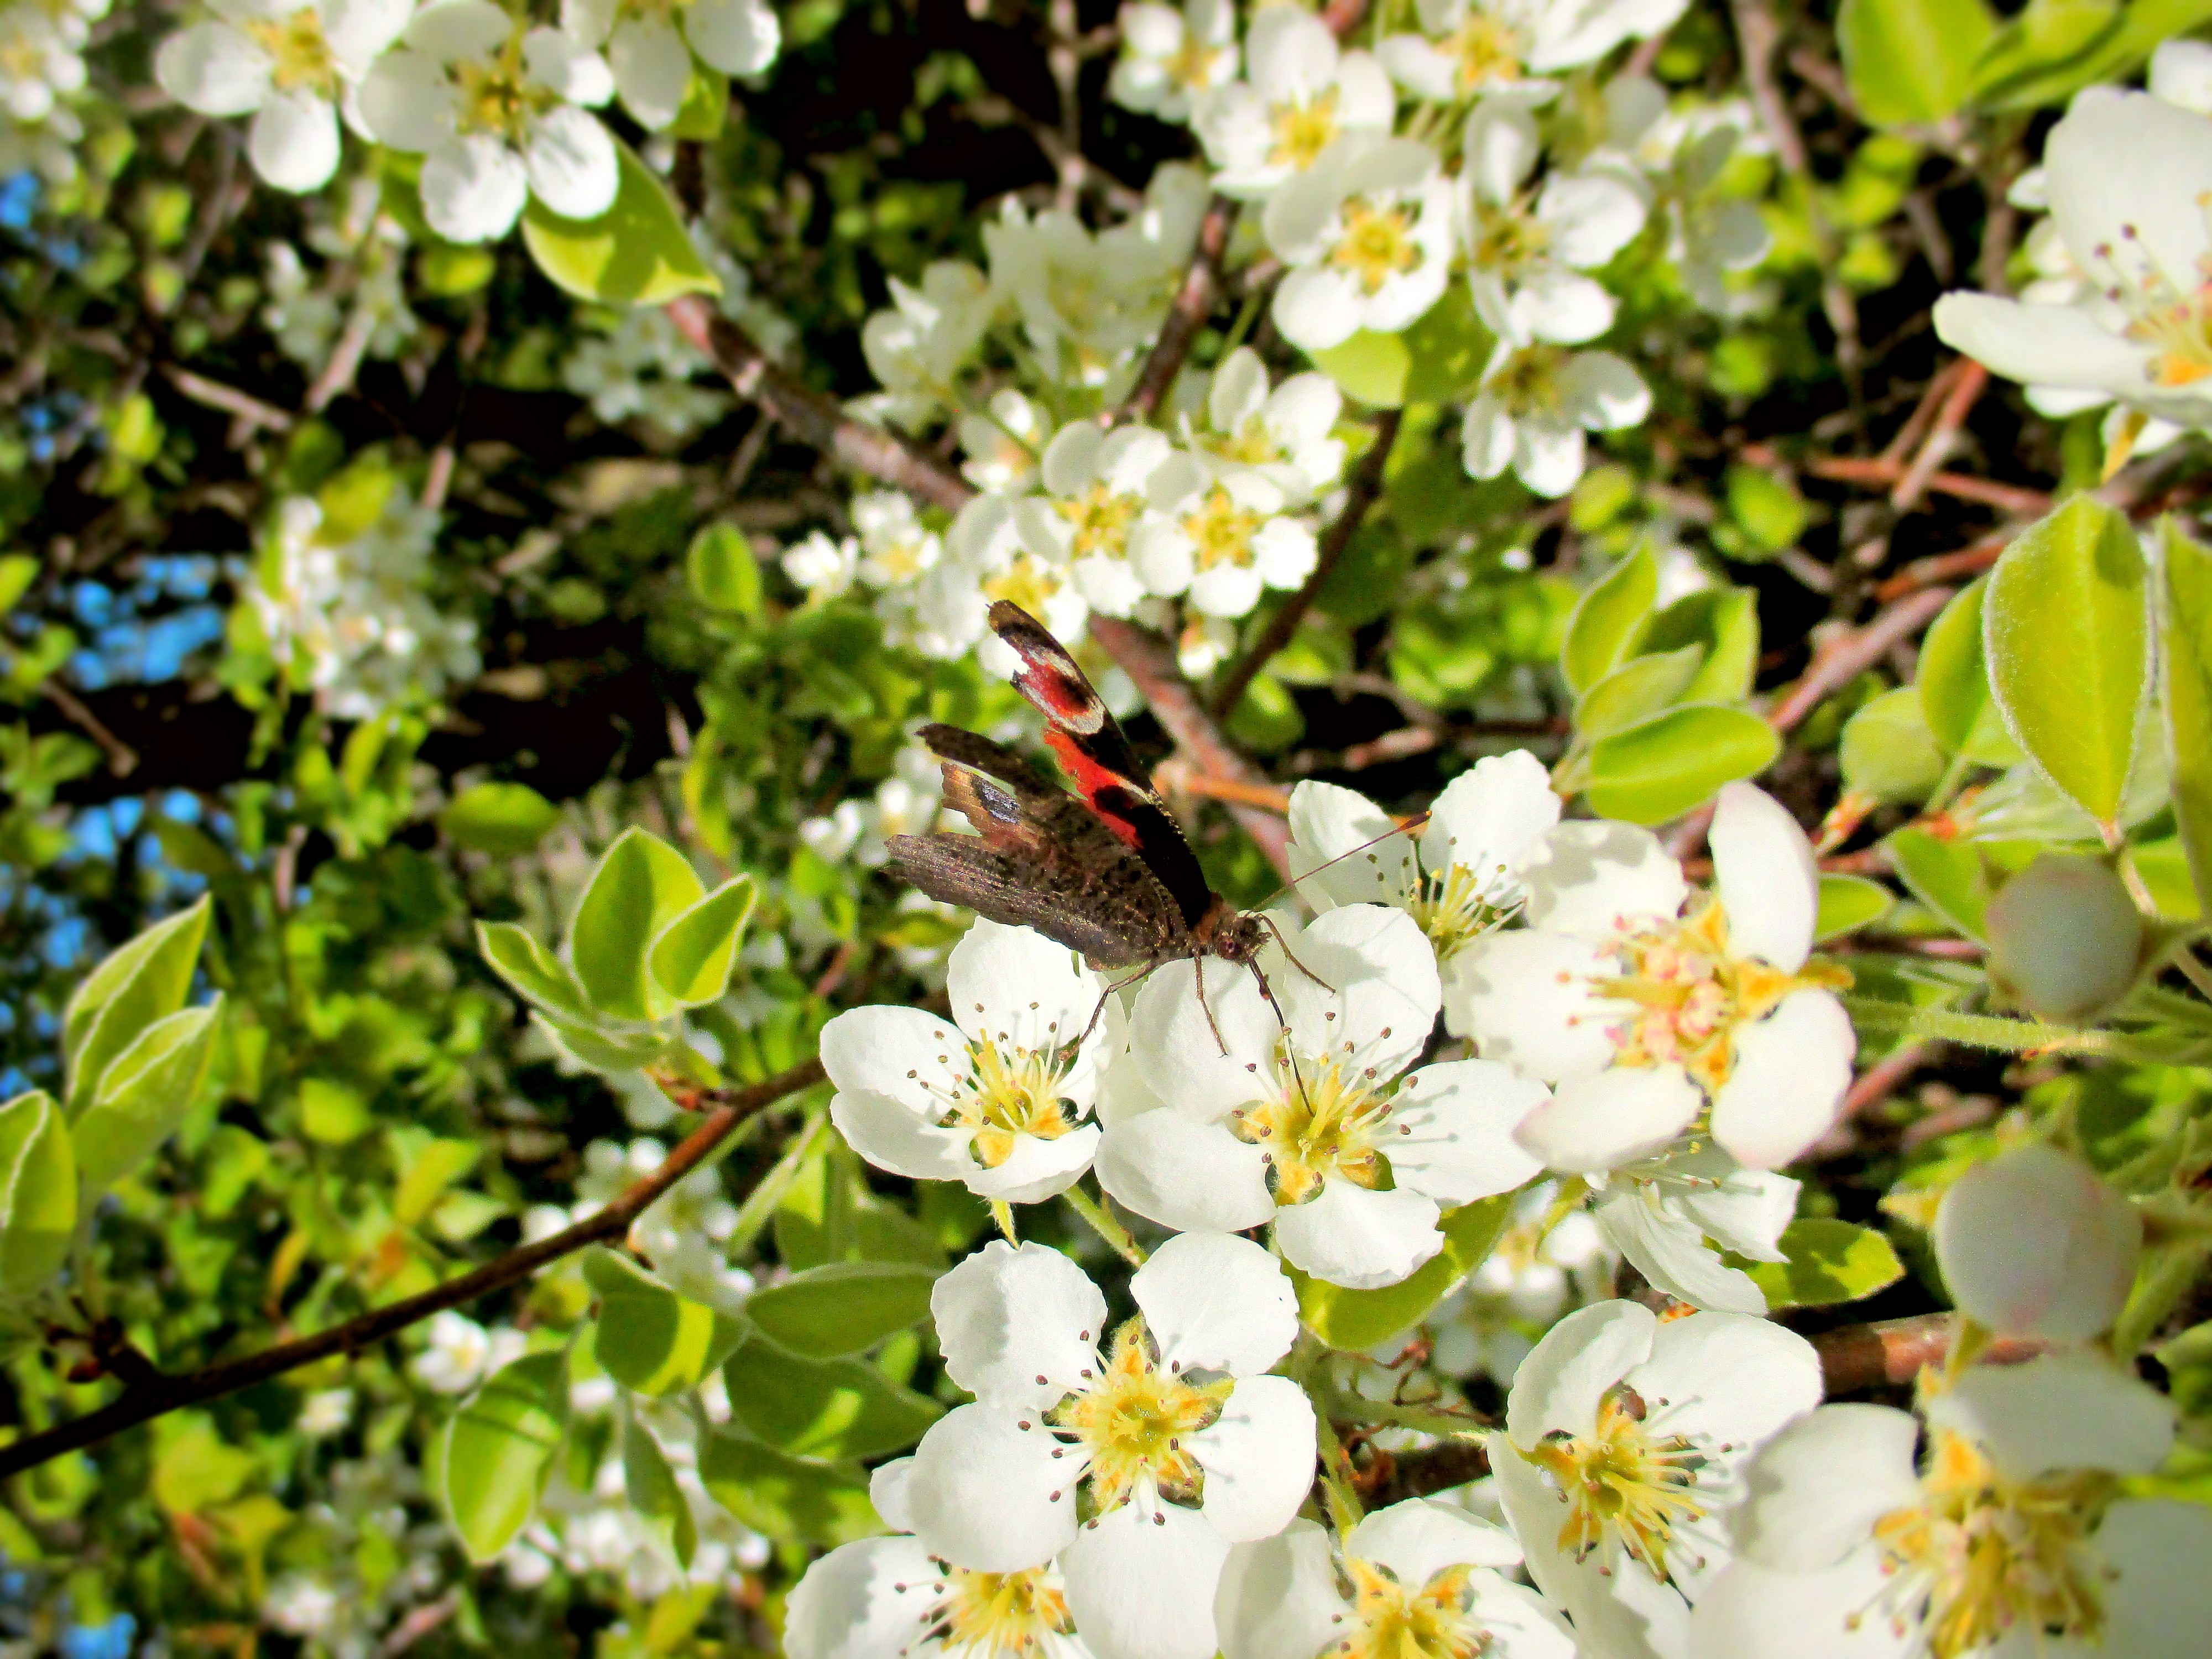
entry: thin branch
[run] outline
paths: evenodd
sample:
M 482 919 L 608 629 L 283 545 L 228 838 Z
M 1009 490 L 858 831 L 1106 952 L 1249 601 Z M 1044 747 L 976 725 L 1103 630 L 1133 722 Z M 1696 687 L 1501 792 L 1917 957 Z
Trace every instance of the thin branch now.
M 1865 625 L 1840 637 L 1829 648 L 1819 652 L 1803 676 L 1778 697 L 1768 715 L 1769 723 L 1778 732 L 1787 732 L 1806 718 L 1819 703 L 1932 621 L 1953 596 L 1954 589 L 1935 588 L 1918 591 L 1894 603 Z
M 1322 536 L 1315 568 L 1303 586 L 1278 610 L 1255 642 L 1223 676 L 1212 702 L 1217 717 L 1227 718 L 1266 664 L 1291 641 L 1321 591 L 1345 555 L 1369 510 L 1382 494 L 1386 470 L 1399 428 L 1401 410 L 1385 410 L 1375 422 L 1373 440 L 1350 481 L 1343 508 Z
M 61 712 L 66 719 L 88 736 L 104 754 L 110 774 L 118 779 L 126 777 L 138 767 L 142 757 L 137 751 L 116 736 L 81 699 L 56 677 L 49 676 L 41 684 L 42 692 Z
M 260 427 L 281 433 L 290 430 L 295 422 L 293 414 L 238 389 L 173 364 L 164 364 L 162 373 L 183 396 L 204 406 L 232 415 L 246 435 Z
M 1924 443 L 1892 492 L 1891 505 L 1901 514 L 1916 507 L 1937 467 L 1948 456 L 1959 430 L 1990 381 L 1987 369 L 1979 362 L 1968 358 L 1959 370 Z
M 325 1358 L 355 1353 L 439 1312 L 463 1306 L 526 1279 L 545 1265 L 592 1244 L 619 1239 L 650 1205 L 702 1164 L 741 1123 L 785 1097 L 824 1079 L 823 1066 L 814 1059 L 762 1083 L 740 1089 L 698 1091 L 691 1099 L 714 1104 L 703 1120 L 655 1169 L 596 1213 L 553 1235 L 522 1247 L 426 1291 L 305 1337 L 246 1357 L 173 1376 L 156 1373 L 94 1412 L 0 1447 L 0 1481 L 173 1411 L 231 1394 Z
M 1149 422 L 1162 405 L 1185 362 L 1197 335 L 1220 298 L 1223 289 L 1223 260 L 1239 210 L 1239 204 L 1225 196 L 1214 195 L 1200 225 L 1192 259 L 1171 302 L 1158 336 L 1127 398 L 1116 413 L 1117 421 Z

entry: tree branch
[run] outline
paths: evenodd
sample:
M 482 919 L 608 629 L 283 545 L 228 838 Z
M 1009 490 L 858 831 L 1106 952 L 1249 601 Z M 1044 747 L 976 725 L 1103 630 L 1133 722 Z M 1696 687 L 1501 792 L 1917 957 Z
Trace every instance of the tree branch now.
M 1932 621 L 1954 594 L 1950 588 L 1929 588 L 1913 592 L 1896 601 L 1863 627 L 1853 629 L 1817 653 L 1803 676 L 1778 698 L 1766 719 L 1778 732 L 1788 732 L 1808 716 L 1820 702 Z
M 541 1267 L 588 1245 L 620 1238 L 649 1206 L 700 1165 L 743 1121 L 825 1077 L 820 1062 L 815 1059 L 749 1088 L 700 1091 L 694 1098 L 713 1109 L 652 1174 L 642 1178 L 599 1211 L 558 1233 L 522 1247 L 432 1289 L 299 1340 L 176 1376 L 155 1372 L 98 1410 L 0 1447 L 0 1480 L 178 1409 L 224 1396 L 327 1358 L 356 1352 L 438 1312 L 460 1307 L 527 1278 Z
M 1225 196 L 1215 195 L 1201 221 L 1192 259 L 1172 301 L 1158 336 L 1127 398 L 1116 412 L 1116 421 L 1150 422 L 1159 408 L 1182 369 L 1199 331 L 1211 314 L 1222 292 L 1222 263 L 1239 210 L 1239 204 Z
M 1387 465 L 1399 429 L 1401 410 L 1383 410 L 1373 425 L 1374 439 L 1349 481 L 1345 503 L 1322 538 L 1315 568 L 1304 583 L 1276 612 L 1252 647 L 1228 669 L 1215 691 L 1212 706 L 1218 718 L 1228 717 L 1265 665 L 1291 641 L 1324 585 L 1343 557 L 1370 508 L 1382 494 Z

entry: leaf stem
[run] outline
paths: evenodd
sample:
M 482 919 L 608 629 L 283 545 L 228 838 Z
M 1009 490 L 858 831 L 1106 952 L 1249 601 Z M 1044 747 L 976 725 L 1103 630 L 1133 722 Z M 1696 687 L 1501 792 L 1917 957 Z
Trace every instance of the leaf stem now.
M 1094 1200 L 1078 1185 L 1069 1187 L 1062 1194 L 1071 1208 L 1097 1233 L 1104 1242 L 1133 1267 L 1142 1267 L 1148 1255 L 1127 1230 L 1114 1217 L 1103 1200 Z

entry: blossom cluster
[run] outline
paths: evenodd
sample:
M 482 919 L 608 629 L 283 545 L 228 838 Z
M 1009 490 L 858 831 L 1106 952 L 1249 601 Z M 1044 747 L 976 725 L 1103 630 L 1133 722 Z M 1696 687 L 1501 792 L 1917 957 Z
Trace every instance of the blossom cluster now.
M 0 9 L 0 177 L 32 170 L 52 184 L 66 184 L 77 174 L 75 146 L 85 133 L 76 106 L 88 83 L 84 53 L 94 25 L 108 13 L 110 0 L 11 0 Z

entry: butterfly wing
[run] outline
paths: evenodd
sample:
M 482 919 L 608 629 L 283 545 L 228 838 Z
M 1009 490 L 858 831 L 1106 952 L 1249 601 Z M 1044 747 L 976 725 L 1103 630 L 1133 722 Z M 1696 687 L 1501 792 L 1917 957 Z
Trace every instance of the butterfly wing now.
M 1118 839 L 1136 852 L 1178 907 L 1186 927 L 1194 927 L 1213 905 L 1215 896 L 1180 826 L 1150 781 L 1124 732 L 1084 672 L 1048 630 L 1017 605 L 1003 600 L 993 603 L 988 617 L 994 630 L 1022 659 L 1013 684 L 1047 718 L 1047 738 L 1085 800 Z
M 1102 967 L 1134 966 L 1169 955 L 1187 932 L 1177 905 L 1140 856 L 1082 801 L 1051 782 L 1019 755 L 981 736 L 948 726 L 931 725 L 919 734 L 945 765 L 945 800 L 977 830 L 975 837 L 945 834 L 896 837 L 888 845 L 899 874 L 933 898 L 963 905 L 1002 923 L 1032 927 Z

